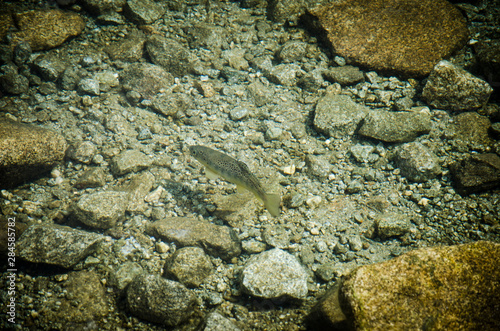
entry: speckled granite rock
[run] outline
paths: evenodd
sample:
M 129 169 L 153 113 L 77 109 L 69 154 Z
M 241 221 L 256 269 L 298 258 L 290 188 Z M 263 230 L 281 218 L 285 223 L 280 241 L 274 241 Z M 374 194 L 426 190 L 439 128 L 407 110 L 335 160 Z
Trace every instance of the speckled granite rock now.
M 120 73 L 120 81 L 123 85 L 124 91 L 134 91 L 140 94 L 145 99 L 151 98 L 161 91 L 166 89 L 173 84 L 174 80 L 173 76 L 160 66 L 147 63 L 135 63 L 130 65 Z
M 185 286 L 175 281 L 164 279 L 160 275 L 144 274 L 137 275 L 129 285 L 127 289 L 126 299 L 131 312 L 138 317 L 146 320 L 171 326 L 177 325 L 188 318 L 193 313 L 193 309 L 196 303 L 196 298 Z
M 74 12 L 68 12 L 54 9 L 52 10 L 36 10 L 15 14 L 16 25 L 20 31 L 13 32 L 13 45 L 17 44 L 17 40 L 24 40 L 29 43 L 33 51 L 37 51 L 44 50 L 56 47 L 60 45 L 69 38 L 79 35 L 83 30 L 85 26 L 85 22 L 81 16 Z
M 19 184 L 26 180 L 38 177 L 51 169 L 54 165 L 63 160 L 68 145 L 64 137 L 53 131 L 38 126 L 23 124 L 3 119 L 0 123 L 0 187 L 11 187 Z
M 172 277 L 188 287 L 198 287 L 203 281 L 207 277 L 215 270 L 210 259 L 200 247 L 183 247 L 176 251 L 173 255 L 166 263 L 164 267 L 165 271 L 165 276 Z
M 495 330 L 500 328 L 500 317 L 497 313 L 500 308 L 500 270 L 497 262 L 500 258 L 500 244 L 484 241 L 454 246 L 441 246 L 416 250 L 385 262 L 360 267 L 347 275 L 341 284 L 339 290 L 333 289 L 318 303 L 312 314 L 316 319 L 321 319 L 324 327 L 341 327 L 358 330 L 402 330 L 419 329 L 423 327 L 434 330 Z
M 459 11 L 447 1 L 441 0 L 413 0 L 409 1 L 395 0 L 354 0 L 342 0 L 332 2 L 314 9 L 312 13 L 318 17 L 320 25 L 326 30 L 335 53 L 348 59 L 353 63 L 379 71 L 386 71 L 409 76 L 423 76 L 428 74 L 439 60 L 449 55 L 455 50 L 464 46 L 468 36 L 465 19 Z
M 48 324 L 52 324 L 55 329 L 56 327 L 55 322 L 63 329 L 70 329 L 78 325 L 88 325 L 88 321 L 92 321 L 95 323 L 104 323 L 103 319 L 108 315 L 111 299 L 108 294 L 105 287 L 101 282 L 101 276 L 94 272 L 82 271 L 66 273 L 61 275 L 57 289 L 50 291 L 55 295 L 48 296 L 45 302 L 35 309 L 39 313 L 38 318 Z
M 425 113 L 409 112 L 396 112 L 380 110 L 375 111 L 370 111 L 364 120 L 358 132 L 360 135 L 371 138 L 387 142 L 407 142 L 411 141 L 420 135 L 430 132 L 432 123 L 429 115 Z
M 186 217 L 171 217 L 149 224 L 146 229 L 148 234 L 161 239 L 166 242 L 174 242 L 181 247 L 186 246 L 198 246 L 204 248 L 206 252 L 214 256 L 219 256 L 224 259 L 229 260 L 234 257 L 238 256 L 241 252 L 241 247 L 240 242 L 233 230 L 228 227 L 222 226 L 218 226 L 208 222 Z
M 431 105 L 436 108 L 457 111 L 465 111 L 478 109 L 486 104 L 493 90 L 487 82 L 475 76 L 446 60 L 443 60 L 434 66 L 433 70 L 429 76 L 426 84 L 422 92 L 422 97 Z
M 249 260 L 243 268 L 240 278 L 240 282 L 243 290 L 247 293 L 257 297 L 271 299 L 279 299 L 283 300 L 290 299 L 301 299 L 305 298 L 308 292 L 307 285 L 307 273 L 297 259 L 292 255 L 280 249 L 276 248 L 269 251 L 264 252 L 254 256 Z
M 437 156 L 420 142 L 409 142 L 411 143 L 406 143 L 399 146 L 395 149 L 395 162 L 401 170 L 401 174 L 409 179 L 409 180 L 417 182 L 425 182 L 435 177 L 442 172 Z
M 117 222 L 123 219 L 125 215 L 125 211 L 128 203 L 128 192 L 104 191 L 82 195 L 76 204 L 74 214 L 79 221 L 91 227 L 103 229 L 107 229 L 115 226 Z
M 346 134 L 353 135 L 359 124 L 369 111 L 369 108 L 354 102 L 349 96 L 343 95 L 326 95 L 317 102 L 314 120 L 314 127 L 319 131 L 334 137 L 342 136 Z
M 33 263 L 43 263 L 57 265 L 67 268 L 71 267 L 95 251 L 97 243 L 105 239 L 105 236 L 74 229 L 66 226 L 55 225 L 51 226 L 39 225 L 32 225 L 25 230 L 18 240 L 17 245 L 20 249 L 18 254 L 20 258 Z

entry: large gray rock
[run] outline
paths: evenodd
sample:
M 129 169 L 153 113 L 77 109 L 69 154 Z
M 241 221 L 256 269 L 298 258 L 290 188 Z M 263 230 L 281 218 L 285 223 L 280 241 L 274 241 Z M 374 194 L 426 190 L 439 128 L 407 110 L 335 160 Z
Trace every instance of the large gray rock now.
M 110 163 L 111 172 L 116 176 L 120 176 L 132 172 L 136 172 L 147 168 L 152 165 L 153 161 L 152 159 L 140 151 L 131 149 L 133 150 L 126 150 L 122 152 L 118 155 L 114 157 Z
M 238 331 L 243 330 L 237 326 L 234 322 L 218 313 L 214 311 L 214 312 L 208 314 L 204 323 L 204 327 L 200 330 L 205 331 Z
M 136 276 L 127 288 L 126 299 L 129 308 L 132 313 L 138 317 L 152 322 L 164 324 L 170 326 L 175 326 L 186 320 L 194 311 L 194 307 L 196 303 L 196 297 L 183 285 L 174 281 L 165 279 L 158 275 L 147 274 L 146 273 Z
M 409 142 L 411 143 L 406 143 L 399 146 L 395 149 L 395 163 L 401 170 L 401 174 L 410 180 L 416 182 L 425 182 L 435 177 L 442 172 L 437 156 L 429 149 L 419 142 Z
M 360 267 L 351 272 L 342 282 L 339 289 L 335 288 L 322 299 L 313 311 L 312 317 L 325 321 L 330 328 L 334 325 L 342 329 L 365 330 L 413 330 L 425 328 L 435 330 L 498 330 L 500 326 L 500 290 L 500 269 L 497 264 L 500 259 L 500 244 L 483 241 L 473 243 L 446 247 L 437 247 L 415 250 L 388 261 Z
M 173 39 L 169 39 L 159 35 L 153 35 L 148 38 L 145 45 L 146 51 L 154 64 L 161 66 L 167 71 L 176 77 L 182 77 L 191 71 L 192 67 L 192 61 L 189 50 L 181 44 Z
M 77 220 L 91 227 L 106 229 L 110 228 L 116 225 L 118 221 L 122 220 L 125 216 L 125 212 L 128 202 L 128 192 L 106 191 L 82 195 L 76 205 L 74 210 L 74 214 Z
M 307 286 L 307 281 L 308 275 L 305 269 L 294 256 L 280 249 L 276 248 L 252 257 L 245 265 L 241 273 L 240 282 L 243 291 L 253 296 L 268 299 L 293 299 L 291 300 L 304 299 L 307 295 L 308 291 Z
M 152 23 L 159 19 L 165 12 L 165 8 L 160 3 L 150 0 L 127 0 L 124 7 L 124 12 L 127 18 L 137 24 L 143 25 Z
M 63 136 L 53 131 L 38 126 L 23 124 L 7 120 L 0 121 L 0 187 L 5 188 L 15 186 L 26 180 L 38 177 L 51 169 L 54 165 L 63 160 L 67 147 L 67 143 Z
M 359 124 L 369 111 L 367 107 L 358 104 L 352 101 L 351 97 L 344 95 L 326 95 L 317 102 L 314 120 L 314 127 L 319 131 L 329 136 L 338 137 L 349 135 L 353 135 Z
M 433 69 L 422 92 L 423 98 L 431 105 L 436 108 L 457 111 L 461 111 L 474 110 L 480 108 L 486 104 L 493 90 L 487 82 L 474 76 L 465 70 L 445 60 L 441 60 Z
M 381 110 L 370 111 L 364 120 L 358 133 L 363 136 L 387 142 L 407 142 L 411 141 L 420 135 L 425 134 L 430 132 L 432 125 L 430 116 L 426 113 L 408 112 L 397 112 Z
M 73 229 L 66 226 L 54 225 L 50 226 L 42 225 L 32 225 L 24 231 L 19 238 L 16 246 L 19 247 L 19 257 L 27 261 L 35 263 L 43 263 L 57 265 L 66 268 L 70 268 L 95 251 L 99 242 L 106 238 L 102 235 Z
M 176 251 L 167 261 L 164 267 L 165 271 L 165 276 L 172 277 L 188 287 L 198 287 L 203 281 L 207 277 L 215 270 L 209 257 L 205 253 L 203 249 L 199 247 L 183 247 Z
M 187 246 L 198 246 L 203 248 L 209 255 L 218 256 L 226 260 L 229 260 L 237 256 L 241 253 L 241 247 L 240 242 L 235 233 L 231 228 L 224 226 L 218 226 L 208 222 L 186 217 L 174 217 L 168 218 L 148 224 L 146 228 L 147 233 L 166 242 L 173 242 L 182 247 Z
M 370 1 L 362 0 L 340 0 L 327 3 L 311 11 L 318 18 L 320 26 L 325 30 L 335 53 L 349 60 L 353 63 L 379 71 L 391 72 L 407 76 L 424 76 L 428 74 L 439 60 L 450 55 L 454 51 L 464 46 L 469 37 L 465 19 L 459 11 L 446 0 L 374 0 Z
M 171 73 L 168 72 L 160 66 L 148 63 L 134 63 L 125 68 L 120 74 L 120 81 L 124 90 L 127 91 L 134 91 L 140 94 L 144 98 L 151 99 L 162 90 L 165 90 L 173 84 L 174 78 Z

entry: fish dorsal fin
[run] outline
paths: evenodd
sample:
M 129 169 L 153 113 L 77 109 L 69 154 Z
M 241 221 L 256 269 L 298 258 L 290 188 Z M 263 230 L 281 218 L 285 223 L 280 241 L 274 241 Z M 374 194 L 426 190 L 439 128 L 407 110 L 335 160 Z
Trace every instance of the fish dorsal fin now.
M 211 171 L 208 167 L 205 167 L 205 174 L 207 178 L 213 180 L 217 178 L 218 178 L 218 176 L 215 172 Z

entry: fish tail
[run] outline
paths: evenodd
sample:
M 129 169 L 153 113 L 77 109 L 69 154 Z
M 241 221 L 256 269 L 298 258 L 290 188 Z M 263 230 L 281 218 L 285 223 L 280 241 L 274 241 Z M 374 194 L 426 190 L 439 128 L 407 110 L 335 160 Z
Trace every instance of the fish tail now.
M 279 195 L 277 194 L 265 194 L 264 204 L 266 208 L 274 218 L 280 215 L 280 206 L 281 200 Z

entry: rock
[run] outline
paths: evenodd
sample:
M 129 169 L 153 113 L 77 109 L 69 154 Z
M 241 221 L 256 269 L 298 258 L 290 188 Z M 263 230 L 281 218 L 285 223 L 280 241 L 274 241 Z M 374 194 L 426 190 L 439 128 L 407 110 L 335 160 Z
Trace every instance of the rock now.
M 441 60 L 433 69 L 422 92 L 422 97 L 431 105 L 436 108 L 457 111 L 461 111 L 474 110 L 483 107 L 487 102 L 493 90 L 487 82 L 474 76 L 465 70 L 445 60 Z
M 60 80 L 60 86 L 62 89 L 69 90 L 75 90 L 78 83 L 81 79 L 81 75 L 80 70 L 77 69 L 72 66 L 68 66 L 63 72 L 61 75 Z
M 125 215 L 125 211 L 128 203 L 128 193 L 124 192 L 106 191 L 99 192 L 82 195 L 76 204 L 74 214 L 77 220 L 91 227 L 103 229 L 108 229 L 116 225 L 119 221 L 123 219 Z
M 226 29 L 222 27 L 210 24 L 204 22 L 200 22 L 191 26 L 184 27 L 184 31 L 188 34 L 188 38 L 189 44 L 191 49 L 202 48 L 208 49 L 219 54 L 220 54 L 222 46 L 227 43 L 228 34 Z
M 114 157 L 110 163 L 110 167 L 111 171 L 115 176 L 120 176 L 132 172 L 136 172 L 147 168 L 152 165 L 153 161 L 152 159 L 143 153 L 137 150 L 131 149 L 133 150 L 127 150 Z
M 58 46 L 71 37 L 78 36 L 83 30 L 85 26 L 85 22 L 79 14 L 71 11 L 65 11 L 54 9 L 48 10 L 36 10 L 19 13 L 14 14 L 18 31 L 12 33 L 12 44 L 14 45 L 23 40 L 29 43 L 32 51 L 38 51 L 50 49 Z
M 352 101 L 351 97 L 344 95 L 326 95 L 317 102 L 314 120 L 314 127 L 320 132 L 333 137 L 340 137 L 346 135 L 353 135 L 359 124 L 366 115 L 369 109 Z
M 29 86 L 29 80 L 25 76 L 15 73 L 10 73 L 5 75 L 0 76 L 0 86 L 5 92 L 10 94 L 17 95 L 28 92 Z
M 101 282 L 102 277 L 95 272 L 83 271 L 66 273 L 67 279 L 57 284 L 51 292 L 52 296 L 47 296 L 43 303 L 34 309 L 39 313 L 38 317 L 42 323 L 53 323 L 56 321 L 66 329 L 70 329 L 76 325 L 88 325 L 89 320 L 95 323 L 103 323 L 109 312 L 109 305 L 112 300 L 107 292 L 105 287 Z
M 26 63 L 29 59 L 32 53 L 32 51 L 31 47 L 29 43 L 23 40 L 18 43 L 14 48 L 13 56 L 13 60 L 16 65 L 21 66 Z
M 264 72 L 265 76 L 273 83 L 282 85 L 290 87 L 291 86 L 295 86 L 299 80 L 299 75 L 303 75 L 303 71 L 299 65 L 295 64 L 279 64 L 274 66 L 269 70 Z
M 274 299 L 295 300 L 304 299 L 308 293 L 307 284 L 307 280 L 308 276 L 306 271 L 295 257 L 280 249 L 276 248 L 252 257 L 245 265 L 241 273 L 240 282 L 242 288 L 244 292 L 256 297 L 268 299 Z
M 378 155 L 374 153 L 375 149 L 375 147 L 371 145 L 356 144 L 352 146 L 351 145 L 350 151 L 355 160 L 360 163 L 372 163 L 377 161 L 379 157 L 378 156 Z
M 181 247 L 188 246 L 196 246 L 204 248 L 207 253 L 213 256 L 220 257 L 225 260 L 229 260 L 237 256 L 241 253 L 240 243 L 235 233 L 231 228 L 224 226 L 218 226 L 207 222 L 185 217 L 171 217 L 147 225 L 146 230 L 148 234 L 160 239 L 165 242 L 173 242 Z
M 249 112 L 249 111 L 248 107 L 241 106 L 237 106 L 230 111 L 229 116 L 233 121 L 238 121 L 243 119 L 248 116 Z
M 0 121 L 0 187 L 4 188 L 16 186 L 26 180 L 38 177 L 51 169 L 56 164 L 62 161 L 65 155 L 67 146 L 66 140 L 59 134 L 51 130 L 32 125 L 23 124 L 7 120 Z
M 175 326 L 186 320 L 193 312 L 196 302 L 196 297 L 180 283 L 160 277 L 162 276 L 143 273 L 135 277 L 127 288 L 126 299 L 129 308 L 132 314 L 145 320 L 170 326 Z
M 92 13 L 96 15 L 101 15 L 113 12 L 122 12 L 125 4 L 127 0 L 109 0 L 105 1 L 99 0 L 82 0 L 84 6 Z
M 340 298 L 342 310 L 347 317 L 348 329 L 385 330 L 390 329 L 405 330 L 418 329 L 424 326 L 437 330 L 451 329 L 470 330 L 494 330 L 500 328 L 500 316 L 496 313 L 500 308 L 500 292 L 495 290 L 499 287 L 500 271 L 496 262 L 500 259 L 500 244 L 484 241 L 474 243 L 444 247 L 434 247 L 415 250 L 388 261 L 360 267 L 356 269 L 345 278 L 340 286 Z M 322 311 L 332 316 L 338 306 L 333 294 L 327 300 L 322 302 Z
M 247 86 L 247 89 L 248 93 L 252 98 L 254 102 L 255 106 L 260 107 L 267 104 L 271 102 L 273 94 L 273 90 L 268 88 L 258 81 L 255 81 Z
M 162 93 L 155 96 L 151 105 L 151 108 L 158 113 L 167 116 L 171 116 L 175 118 L 179 118 L 183 116 L 188 109 L 189 109 L 191 105 L 191 101 L 184 94 L 170 93 Z
M 97 248 L 97 244 L 106 238 L 102 235 L 74 229 L 66 226 L 54 225 L 32 225 L 25 230 L 19 238 L 16 246 L 19 248 L 19 257 L 24 260 L 34 263 L 43 263 L 60 266 L 66 268 L 70 268 L 94 252 Z
M 353 63 L 378 71 L 383 71 L 408 76 L 426 76 L 438 61 L 450 55 L 456 50 L 464 46 L 469 37 L 465 19 L 459 11 L 447 1 L 421 0 L 404 1 L 398 0 L 352 1 L 342 0 L 326 4 L 311 11 L 318 19 L 320 25 L 326 32 L 335 53 L 349 60 Z
M 200 330 L 205 331 L 238 331 L 242 330 L 237 326 L 229 319 L 224 317 L 220 314 L 214 311 L 208 314 L 204 322 L 204 327 Z
M 269 0 L 267 8 L 267 15 L 270 20 L 280 23 L 290 23 L 295 24 L 299 21 L 299 17 L 305 12 L 305 6 L 306 0 Z
M 175 40 L 166 38 L 159 35 L 153 35 L 148 38 L 145 45 L 147 53 L 153 63 L 162 67 L 167 71 L 176 77 L 181 77 L 187 74 L 191 71 L 192 65 L 189 50 Z
M 162 91 L 167 89 L 174 83 L 174 77 L 160 66 L 147 63 L 135 63 L 130 65 L 120 73 L 120 81 L 124 90 L 129 91 L 133 90 L 141 94 L 142 98 L 150 99 Z
M 360 82 L 364 81 L 364 75 L 362 71 L 358 68 L 350 65 L 341 66 L 332 68 L 324 72 L 326 79 L 338 83 L 343 86 L 353 85 Z
M 487 146 L 493 144 L 493 141 L 489 134 L 492 125 L 488 117 L 482 116 L 475 112 L 465 112 L 454 117 L 454 126 L 456 134 L 455 139 L 457 144 L 466 144 L 476 149 L 479 146 Z
M 128 193 L 128 203 L 126 211 L 130 213 L 142 213 L 147 210 L 148 206 L 145 202 L 145 197 L 151 190 L 155 182 L 155 177 L 149 171 L 145 171 L 138 174 L 135 174 L 127 185 L 124 186 L 124 190 Z
M 245 49 L 237 48 L 233 48 L 235 49 L 224 50 L 222 53 L 222 58 L 225 59 L 230 67 L 236 70 L 248 70 L 249 66 L 248 62 L 244 57 L 246 51 Z
M 127 0 L 124 7 L 124 13 L 126 17 L 135 23 L 139 25 L 150 24 L 154 22 L 164 15 L 165 11 L 165 8 L 157 2 L 150 0 Z
M 305 42 L 294 40 L 290 40 L 285 43 L 278 52 L 277 56 L 279 60 L 283 63 L 290 63 L 298 61 L 302 59 L 306 54 L 306 49 L 307 45 Z
M 97 151 L 96 145 L 89 141 L 82 141 L 68 148 L 67 156 L 75 161 L 82 163 L 87 164 L 91 162 Z
M 318 91 L 318 89 L 322 87 L 324 82 L 323 75 L 324 69 L 320 68 L 321 69 L 315 69 L 310 72 L 304 74 L 299 80 L 297 84 L 305 90 L 314 93 Z
M 474 46 L 479 64 L 483 70 L 483 73 L 487 80 L 493 85 L 500 80 L 500 40 L 496 40 L 488 41 L 477 42 Z
M 405 234 L 409 231 L 411 226 L 411 222 L 407 214 L 391 213 L 385 213 L 377 216 L 375 220 L 375 225 L 378 236 L 382 239 L 386 239 L 391 237 L 400 236 Z
M 119 77 L 118 73 L 115 72 L 110 70 L 104 70 L 95 74 L 94 78 L 98 83 L 98 84 L 100 91 L 104 92 L 108 92 L 113 88 L 119 86 Z
M 488 153 L 486 154 L 474 154 L 454 163 L 450 167 L 454 184 L 458 192 L 462 194 L 470 194 L 500 187 L 500 157 L 496 154 Z
M 262 238 L 265 243 L 272 247 L 283 249 L 289 248 L 290 242 L 290 235 L 286 228 L 282 225 L 278 224 L 270 224 L 266 225 L 262 233 Z
M 432 127 L 431 119 L 429 115 L 425 113 L 409 112 L 397 112 L 381 110 L 370 111 L 365 118 L 358 132 L 360 135 L 386 142 L 408 142 L 423 134 L 429 133 Z
M 114 42 L 104 49 L 111 59 L 116 60 L 120 60 L 126 62 L 136 62 L 143 57 L 145 40 L 144 34 L 140 31 L 136 30 L 132 30 L 126 37 L 120 40 Z
M 124 290 L 133 280 L 137 276 L 144 272 L 142 267 L 137 262 L 133 262 L 127 261 L 120 266 L 112 276 L 113 281 L 115 286 L 120 290 Z
M 214 270 L 213 264 L 202 248 L 198 247 L 183 247 L 176 251 L 166 262 L 164 269 L 165 270 L 164 277 L 172 277 L 188 287 L 199 287 L 206 277 L 208 277 Z
M 422 144 L 419 142 L 413 142 L 409 143 L 405 143 L 395 148 L 395 163 L 401 170 L 401 174 L 406 177 L 411 181 L 418 182 L 425 182 L 436 177 L 441 171 L 439 160 L 435 154 Z
M 105 185 L 106 181 L 106 174 L 102 167 L 91 167 L 84 171 L 82 175 L 75 181 L 74 187 L 79 189 L 90 188 L 101 187 Z
M 33 67 L 35 71 L 39 73 L 44 80 L 49 81 L 56 81 L 62 75 L 68 65 L 60 57 L 49 53 L 50 54 L 40 56 L 35 59 L 33 63 Z
M 77 89 L 79 93 L 85 95 L 96 96 L 100 94 L 100 86 L 99 81 L 91 78 L 82 78 L 77 85 Z
M 307 171 L 310 176 L 314 178 L 315 177 L 321 180 L 326 179 L 330 173 L 332 166 L 328 159 L 324 156 L 319 156 L 307 154 L 305 160 L 307 167 Z

